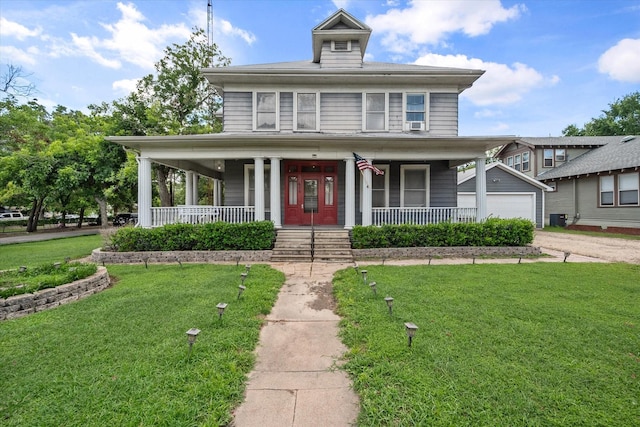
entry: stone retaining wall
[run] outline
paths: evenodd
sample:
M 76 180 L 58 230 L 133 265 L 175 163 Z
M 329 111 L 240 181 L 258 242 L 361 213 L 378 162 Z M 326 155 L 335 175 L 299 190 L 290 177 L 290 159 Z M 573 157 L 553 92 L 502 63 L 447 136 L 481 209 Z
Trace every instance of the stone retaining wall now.
M 175 263 L 179 262 L 192 263 L 225 262 L 269 262 L 271 258 L 271 250 L 255 251 L 165 251 L 131 252 L 106 252 L 99 249 L 92 250 L 91 258 L 93 262 L 107 264 L 114 264 L 143 262 L 154 263 Z
M 53 288 L 45 289 L 32 293 L 17 295 L 4 299 L 0 298 L 0 321 L 18 318 L 37 312 L 53 308 L 94 294 L 108 287 L 110 282 L 108 273 L 106 267 L 99 267 L 95 275 L 80 280 Z
M 425 259 L 430 257 L 437 258 L 462 258 L 483 257 L 535 256 L 539 256 L 542 254 L 539 247 L 527 246 L 521 247 L 422 247 L 400 248 L 357 249 L 352 250 L 354 259 L 360 260 L 373 259 Z

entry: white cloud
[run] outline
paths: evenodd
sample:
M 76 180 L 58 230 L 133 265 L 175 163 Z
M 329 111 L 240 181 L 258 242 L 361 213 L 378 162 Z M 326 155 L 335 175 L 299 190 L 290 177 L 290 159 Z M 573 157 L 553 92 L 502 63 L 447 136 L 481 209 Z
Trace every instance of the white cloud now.
M 214 35 L 219 34 L 232 37 L 238 37 L 245 41 L 249 45 L 253 44 L 256 40 L 256 36 L 249 31 L 237 27 L 227 20 L 216 17 L 214 12 L 212 27 Z M 188 15 L 197 27 L 207 29 L 208 25 L 206 16 L 199 4 L 195 5 L 190 8 Z
M 401 53 L 409 53 L 416 50 L 420 44 L 428 44 L 435 45 L 442 42 L 451 33 L 460 32 L 470 37 L 487 34 L 496 23 L 518 18 L 521 13 L 527 9 L 522 5 L 515 5 L 507 9 L 503 8 L 499 0 L 481 1 L 456 0 L 432 2 L 413 0 L 406 9 L 392 9 L 384 14 L 373 16 L 367 16 L 366 23 L 378 33 L 384 34 L 382 44 L 391 51 Z
M 640 82 L 640 39 L 624 39 L 619 41 L 616 45 L 608 49 L 605 53 L 601 55 L 598 61 L 598 70 L 602 73 L 608 74 L 612 79 L 620 81 L 635 83 Z
M 37 48 L 32 48 L 26 51 L 12 46 L 0 46 L 0 57 L 4 59 L 3 63 L 4 62 L 12 62 L 18 64 L 35 65 L 37 61 L 36 58 Z
M 112 83 L 112 87 L 115 91 L 124 95 L 127 95 L 135 90 L 137 84 L 139 80 L 137 79 L 122 79 L 124 80 L 119 80 Z
M 101 65 L 109 68 L 118 69 L 121 67 L 121 62 L 117 60 L 111 60 L 106 58 L 94 49 L 100 45 L 99 39 L 92 37 L 81 37 L 71 32 L 72 42 L 76 49 L 76 52 L 82 56 L 86 56 L 95 62 Z
M 476 105 L 486 106 L 491 105 L 504 105 L 518 102 L 529 92 L 540 87 L 556 84 L 560 79 L 556 76 L 547 78 L 534 69 L 522 63 L 516 63 L 509 65 L 483 61 L 476 58 L 469 58 L 464 55 L 449 55 L 427 54 L 416 60 L 414 64 L 435 66 L 486 70 L 485 74 L 478 79 L 471 88 L 461 94 Z
M 490 118 L 499 117 L 503 116 L 503 115 L 502 111 L 498 110 L 485 109 L 478 111 L 477 110 L 474 114 L 474 118 Z
M 31 30 L 24 26 L 18 23 L 10 21 L 3 17 L 0 17 L 0 37 L 13 37 L 21 41 L 22 41 L 29 37 L 36 37 L 42 33 L 42 28 L 36 28 Z
M 256 41 L 256 37 L 251 33 L 247 31 L 233 26 L 229 21 L 223 20 L 218 20 L 217 23 L 223 34 L 228 35 L 237 36 L 243 39 L 246 43 L 250 45 Z

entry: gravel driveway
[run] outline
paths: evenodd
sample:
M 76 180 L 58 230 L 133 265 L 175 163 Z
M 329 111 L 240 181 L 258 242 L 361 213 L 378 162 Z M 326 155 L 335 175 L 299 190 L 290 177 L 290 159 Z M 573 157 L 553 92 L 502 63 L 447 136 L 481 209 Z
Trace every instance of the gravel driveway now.
M 567 251 L 572 253 L 601 259 L 612 262 L 625 262 L 629 263 L 640 264 L 640 240 L 634 240 L 606 237 L 595 237 L 583 235 L 552 232 L 535 231 L 533 246 L 541 247 L 543 251 L 546 248 L 562 252 Z

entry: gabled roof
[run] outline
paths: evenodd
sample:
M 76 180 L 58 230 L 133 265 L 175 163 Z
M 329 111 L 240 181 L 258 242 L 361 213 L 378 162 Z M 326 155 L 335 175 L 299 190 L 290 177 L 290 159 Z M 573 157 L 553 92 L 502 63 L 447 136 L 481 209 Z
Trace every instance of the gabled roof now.
M 551 187 L 548 186 L 535 179 L 532 178 L 513 168 L 508 166 L 501 162 L 494 162 L 487 165 L 486 168 L 486 172 L 494 168 L 498 168 L 511 175 L 545 191 L 552 191 Z M 476 169 L 472 168 L 464 171 L 458 172 L 458 185 L 459 185 L 472 179 L 476 177 Z
M 560 178 L 566 178 L 595 173 L 616 171 L 626 169 L 636 169 L 640 168 L 640 136 L 617 136 L 613 137 L 603 137 L 612 140 L 605 145 L 585 153 L 577 157 L 554 169 L 545 172 L 537 176 L 537 179 L 545 181 Z
M 594 148 L 599 147 L 620 139 L 618 136 L 567 136 L 563 137 L 520 137 L 516 143 L 527 146 L 532 149 L 539 148 L 583 148 L 581 147 Z M 503 154 L 503 153 L 508 147 L 508 145 L 503 147 L 493 156 L 497 158 Z
M 321 23 L 312 30 L 313 58 L 313 62 L 318 63 L 320 59 L 323 41 L 339 41 L 358 40 L 360 44 L 362 58 L 364 55 L 372 29 L 351 15 L 343 9 L 340 9 Z

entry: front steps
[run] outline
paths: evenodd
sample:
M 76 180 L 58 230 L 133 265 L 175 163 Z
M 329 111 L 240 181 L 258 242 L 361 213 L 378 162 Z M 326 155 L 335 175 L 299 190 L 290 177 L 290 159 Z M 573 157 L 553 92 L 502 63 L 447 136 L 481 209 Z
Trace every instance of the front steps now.
M 334 230 L 316 229 L 312 238 L 312 229 L 283 229 L 278 231 L 275 244 L 272 252 L 271 261 L 276 262 L 310 262 L 314 261 L 323 262 L 340 262 L 349 263 L 353 262 L 353 258 L 349 234 L 347 230 Z

